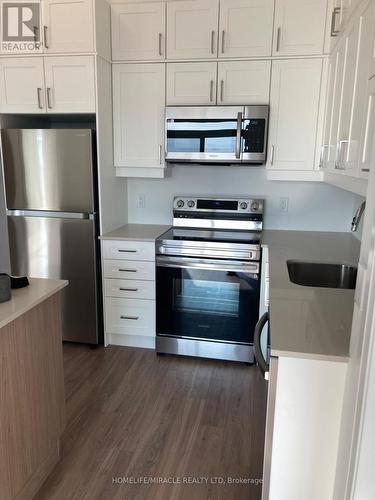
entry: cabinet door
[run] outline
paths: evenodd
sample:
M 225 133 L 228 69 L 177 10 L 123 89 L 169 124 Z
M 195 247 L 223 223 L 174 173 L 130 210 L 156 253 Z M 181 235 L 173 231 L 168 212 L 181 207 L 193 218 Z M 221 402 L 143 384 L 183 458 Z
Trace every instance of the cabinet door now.
M 113 66 L 113 101 L 114 123 L 114 158 L 116 167 L 159 167 L 163 166 L 164 120 L 165 92 L 165 64 L 121 64 Z
M 362 13 L 358 20 L 359 30 L 358 51 L 358 55 L 355 68 L 355 82 L 352 101 L 350 121 L 349 140 L 345 162 L 346 171 L 357 174 L 360 160 L 362 135 L 366 117 L 366 93 L 368 81 L 369 70 L 373 56 L 373 48 L 369 40 L 372 40 L 375 24 L 374 19 L 375 5 L 372 1 Z
M 129 3 L 112 4 L 111 8 L 112 16 L 112 56 L 113 60 L 159 60 L 165 58 L 165 6 L 164 2 L 150 2 L 145 4 Z
M 330 145 L 331 130 L 332 120 L 332 114 L 334 94 L 335 79 L 336 73 L 336 53 L 330 56 L 328 63 L 328 70 L 326 94 L 324 114 L 324 119 L 320 157 L 319 168 L 328 168 L 329 156 L 331 152 Z
M 93 4 L 93 0 L 46 0 L 42 2 L 43 36 L 44 45 L 46 52 L 53 53 L 67 53 L 92 52 L 94 49 L 94 25 Z
M 185 1 L 179 1 L 169 2 L 167 8 L 167 58 L 172 59 L 217 58 L 217 52 L 219 2 L 218 0 L 189 0 Z
M 314 168 L 314 161 L 320 90 L 322 67 L 322 59 L 299 60 L 288 60 L 272 61 L 272 75 L 270 104 L 269 154 L 268 158 L 269 168 L 288 170 L 310 170 Z
M 17 57 L 8 58 L 0 58 L 0 113 L 45 113 L 45 97 L 44 82 L 43 57 Z
M 333 55 L 335 59 L 335 70 L 333 94 L 332 105 L 332 113 L 328 147 L 328 157 L 327 166 L 328 170 L 335 171 L 339 171 L 339 166 L 337 162 L 339 149 L 338 146 L 338 138 L 340 123 L 342 107 L 343 85 L 343 81 L 347 48 L 348 40 L 345 36 L 340 42 Z
M 216 103 L 217 62 L 198 62 L 196 63 L 167 63 L 167 105 L 174 105 L 187 104 L 194 105 L 211 105 Z
M 336 168 L 343 170 L 348 171 L 347 159 L 352 110 L 352 106 L 355 89 L 355 83 L 358 60 L 359 22 L 356 22 L 347 35 L 345 57 L 343 72 L 341 107 L 338 127 Z
M 45 57 L 45 74 L 47 105 L 47 111 L 51 113 L 95 113 L 95 83 L 94 60 L 93 56 L 80 56 L 58 57 Z
M 323 54 L 327 4 L 327 0 L 276 0 L 274 30 L 273 55 L 302 55 Z
M 218 67 L 218 103 L 223 104 L 269 104 L 269 97 L 271 61 L 250 61 L 236 62 L 232 61 L 230 62 L 219 62 Z
M 274 6 L 274 0 L 221 0 L 220 5 L 220 19 L 219 26 L 220 40 L 219 57 L 239 57 L 270 56 L 272 48 L 272 37 Z
M 362 136 L 361 149 L 361 155 L 359 167 L 360 167 L 360 176 L 367 177 L 371 169 L 372 151 L 374 146 L 373 142 L 375 137 L 375 76 L 372 79 L 368 81 L 366 96 L 366 113 Z

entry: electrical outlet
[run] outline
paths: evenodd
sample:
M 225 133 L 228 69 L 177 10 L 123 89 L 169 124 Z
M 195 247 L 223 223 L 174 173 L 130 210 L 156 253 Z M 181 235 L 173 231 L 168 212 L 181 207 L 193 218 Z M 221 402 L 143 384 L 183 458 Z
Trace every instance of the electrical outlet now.
M 284 212 L 288 212 L 289 208 L 289 198 L 287 197 L 281 197 L 279 201 L 279 203 L 280 211 Z
M 137 207 L 141 209 L 144 209 L 146 204 L 145 195 L 146 194 L 138 194 L 137 197 Z

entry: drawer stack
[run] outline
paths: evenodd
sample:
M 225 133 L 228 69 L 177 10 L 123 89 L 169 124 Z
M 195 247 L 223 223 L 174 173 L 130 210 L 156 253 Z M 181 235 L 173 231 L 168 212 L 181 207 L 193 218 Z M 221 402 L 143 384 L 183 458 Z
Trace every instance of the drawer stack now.
M 105 331 L 105 344 L 150 348 L 155 348 L 155 246 L 154 242 L 138 241 L 104 240 L 102 244 L 104 287 Z

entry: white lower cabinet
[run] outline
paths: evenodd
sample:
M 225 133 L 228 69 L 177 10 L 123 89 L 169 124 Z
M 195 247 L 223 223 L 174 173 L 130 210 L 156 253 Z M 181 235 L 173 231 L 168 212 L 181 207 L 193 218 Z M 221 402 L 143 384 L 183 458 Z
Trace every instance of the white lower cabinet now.
M 155 348 L 155 332 L 156 328 L 155 321 L 156 314 L 155 309 L 155 243 L 142 241 L 106 240 L 102 242 L 103 270 L 103 282 L 105 329 L 105 345 L 111 344 L 116 345 L 150 348 Z
M 218 93 L 217 100 L 218 104 L 227 104 L 240 105 L 247 104 L 252 105 L 269 103 L 269 95 L 271 72 L 271 61 L 244 61 L 238 62 L 230 61 L 228 62 L 218 62 Z
M 120 167 L 121 174 L 127 176 L 152 176 L 156 170 L 164 170 L 164 119 L 165 97 L 165 63 L 135 64 L 113 64 L 113 110 L 114 132 L 114 161 L 115 167 Z
M 179 105 L 184 104 L 189 105 L 211 105 L 216 103 L 217 81 L 217 62 L 196 62 L 192 63 L 167 63 L 167 105 Z
M 270 114 L 268 164 L 268 169 L 293 170 L 314 170 L 315 153 L 322 72 L 322 59 L 296 59 L 294 60 L 278 60 L 272 62 L 272 75 L 270 99 Z
M 299 500 L 306 499 L 332 500 L 334 496 L 334 488 L 340 429 L 347 363 L 325 360 L 286 357 L 272 358 L 270 365 L 267 410 L 263 480 L 262 500 Z

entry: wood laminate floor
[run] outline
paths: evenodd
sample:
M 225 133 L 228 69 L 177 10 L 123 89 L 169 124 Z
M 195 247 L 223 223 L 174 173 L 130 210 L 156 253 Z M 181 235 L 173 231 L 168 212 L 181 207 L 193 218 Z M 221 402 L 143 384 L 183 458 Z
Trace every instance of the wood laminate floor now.
M 261 487 L 251 483 L 261 478 L 266 404 L 266 391 L 265 384 L 256 368 L 242 364 L 168 356 L 157 356 L 153 351 L 120 347 L 99 348 L 94 350 L 84 346 L 65 344 L 64 349 L 65 381 L 67 408 L 67 427 L 62 440 L 62 459 L 37 496 L 36 500 L 204 500 L 209 499 L 260 500 Z M 250 484 L 229 484 L 228 478 L 246 480 Z M 160 484 L 143 484 L 143 478 L 147 481 L 161 481 Z

